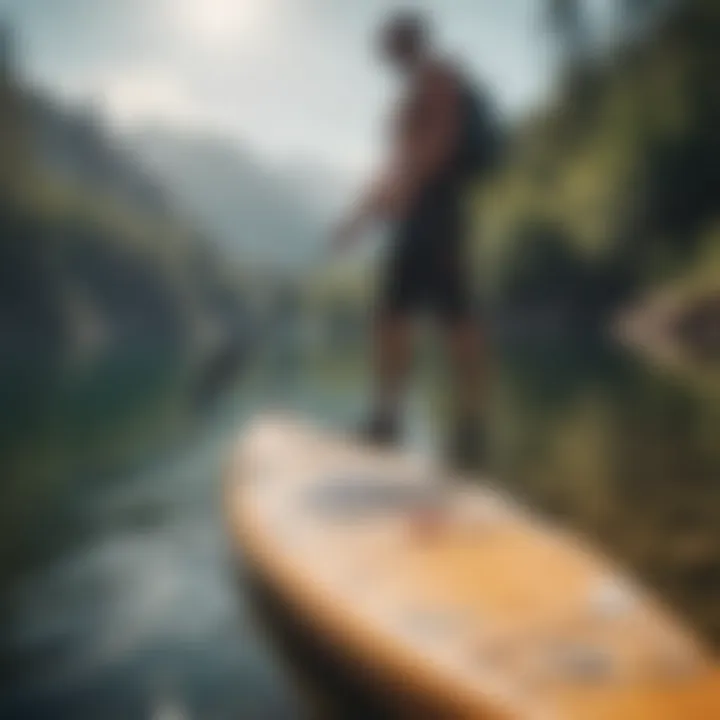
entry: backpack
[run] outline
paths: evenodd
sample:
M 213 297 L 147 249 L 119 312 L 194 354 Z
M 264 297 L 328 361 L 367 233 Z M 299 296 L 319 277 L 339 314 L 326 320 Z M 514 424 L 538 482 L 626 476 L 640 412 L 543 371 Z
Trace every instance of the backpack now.
M 507 144 L 504 129 L 496 111 L 484 94 L 468 82 L 463 80 L 461 86 L 463 109 L 463 124 L 458 152 L 458 164 L 462 174 L 475 180 L 485 180 L 500 169 L 504 161 Z

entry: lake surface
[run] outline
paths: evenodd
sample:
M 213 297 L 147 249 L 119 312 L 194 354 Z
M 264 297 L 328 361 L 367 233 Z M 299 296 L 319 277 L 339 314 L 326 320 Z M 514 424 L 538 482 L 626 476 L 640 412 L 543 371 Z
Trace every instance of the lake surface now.
M 363 408 L 364 372 L 352 361 L 275 353 L 246 374 L 237 388 L 210 413 L 180 430 L 143 461 L 118 465 L 122 470 L 94 472 L 92 464 L 51 485 L 31 473 L 19 493 L 36 512 L 23 512 L 22 533 L 9 521 L 0 528 L 0 539 L 5 551 L 0 622 L 0 718 L 285 718 L 308 716 L 292 677 L 254 619 L 242 582 L 242 569 L 228 551 L 219 504 L 222 467 L 233 439 L 251 415 L 268 406 L 291 407 L 330 424 L 354 422 Z M 498 477 L 517 495 L 598 541 L 604 549 L 631 567 L 709 641 L 720 647 L 720 398 L 690 374 L 665 373 L 643 365 L 615 350 L 551 348 L 510 350 L 497 360 L 492 401 L 494 464 Z M 441 428 L 439 375 L 434 373 L 410 401 L 410 442 L 429 451 Z M 63 410 L 43 436 L 63 426 Z M 152 423 L 145 417 L 143 433 L 150 437 Z M 88 435 L 75 433 L 74 443 L 81 446 Z M 13 477 L 12 492 L 18 494 L 19 477 Z M 103 432 L 92 441 L 101 448 Z

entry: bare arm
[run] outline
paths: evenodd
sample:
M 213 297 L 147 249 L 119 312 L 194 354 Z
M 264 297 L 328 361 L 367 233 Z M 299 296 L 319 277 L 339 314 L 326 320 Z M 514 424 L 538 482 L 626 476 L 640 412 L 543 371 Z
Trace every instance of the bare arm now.
M 442 172 L 445 165 L 450 161 L 460 132 L 461 114 L 460 96 L 456 80 L 446 69 L 437 67 L 427 70 L 420 92 L 421 114 L 419 122 L 412 124 L 411 129 L 401 133 L 386 171 L 372 184 L 349 218 L 341 227 L 339 234 L 341 242 L 353 238 L 371 217 L 401 217 L 407 210 L 423 186 L 435 176 Z
M 461 122 L 461 104 L 456 80 L 448 70 L 439 67 L 428 69 L 421 88 L 419 101 L 421 105 L 419 122 L 411 124 L 410 128 L 401 133 L 386 171 L 371 187 L 365 198 L 362 208 L 369 213 L 379 214 L 402 215 L 422 187 L 434 177 L 440 174 L 451 159 L 458 140 Z

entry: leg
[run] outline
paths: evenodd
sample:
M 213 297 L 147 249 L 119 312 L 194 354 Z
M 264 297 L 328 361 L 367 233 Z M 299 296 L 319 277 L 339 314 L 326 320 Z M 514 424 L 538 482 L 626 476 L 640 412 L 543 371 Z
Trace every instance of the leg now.
M 472 319 L 464 319 L 449 326 L 447 330 L 447 346 L 450 362 L 453 398 L 454 402 L 452 421 L 446 453 L 447 459 L 452 466 L 461 471 L 475 472 L 486 469 L 487 453 L 485 429 L 486 421 L 486 354 L 484 350 L 484 340 L 479 329 Z
M 373 377 L 373 406 L 369 424 L 365 431 L 366 438 L 374 442 L 389 443 L 398 440 L 400 406 L 411 366 L 413 350 L 413 321 L 422 301 L 423 286 L 415 240 L 416 232 L 414 220 L 409 219 L 400 228 L 386 268 L 377 303 L 373 333 L 372 363 Z
M 374 384 L 373 417 L 371 424 L 378 429 L 374 434 L 371 429 L 370 434 L 381 435 L 396 434 L 399 411 L 412 360 L 412 322 L 408 316 L 389 312 L 380 312 L 376 320 L 374 332 L 373 363 Z
M 485 394 L 486 386 L 486 362 L 483 337 L 479 328 L 472 317 L 466 317 L 450 323 L 446 330 L 446 346 L 450 362 L 453 403 L 454 410 L 459 419 L 475 420 L 481 418 L 486 402 Z

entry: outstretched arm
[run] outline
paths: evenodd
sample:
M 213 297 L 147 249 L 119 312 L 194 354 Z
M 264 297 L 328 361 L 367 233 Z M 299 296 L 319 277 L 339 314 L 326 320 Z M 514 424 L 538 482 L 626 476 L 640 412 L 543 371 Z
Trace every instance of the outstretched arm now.
M 394 195 L 397 185 L 392 175 L 388 174 L 382 175 L 371 184 L 365 194 L 355 205 L 348 216 L 340 225 L 336 231 L 334 241 L 335 247 L 344 247 L 354 240 L 364 230 L 368 223 L 374 219 L 393 216 L 396 203 Z
M 348 219 L 341 225 L 337 239 L 340 244 L 345 244 L 357 236 L 369 220 L 376 218 L 400 218 L 406 213 L 424 186 L 434 177 L 440 174 L 451 160 L 460 133 L 461 119 L 460 93 L 454 76 L 445 68 L 435 67 L 427 70 L 421 90 L 420 103 L 422 107 L 420 119 L 411 130 L 402 134 L 389 168 L 379 179 L 374 182 Z

